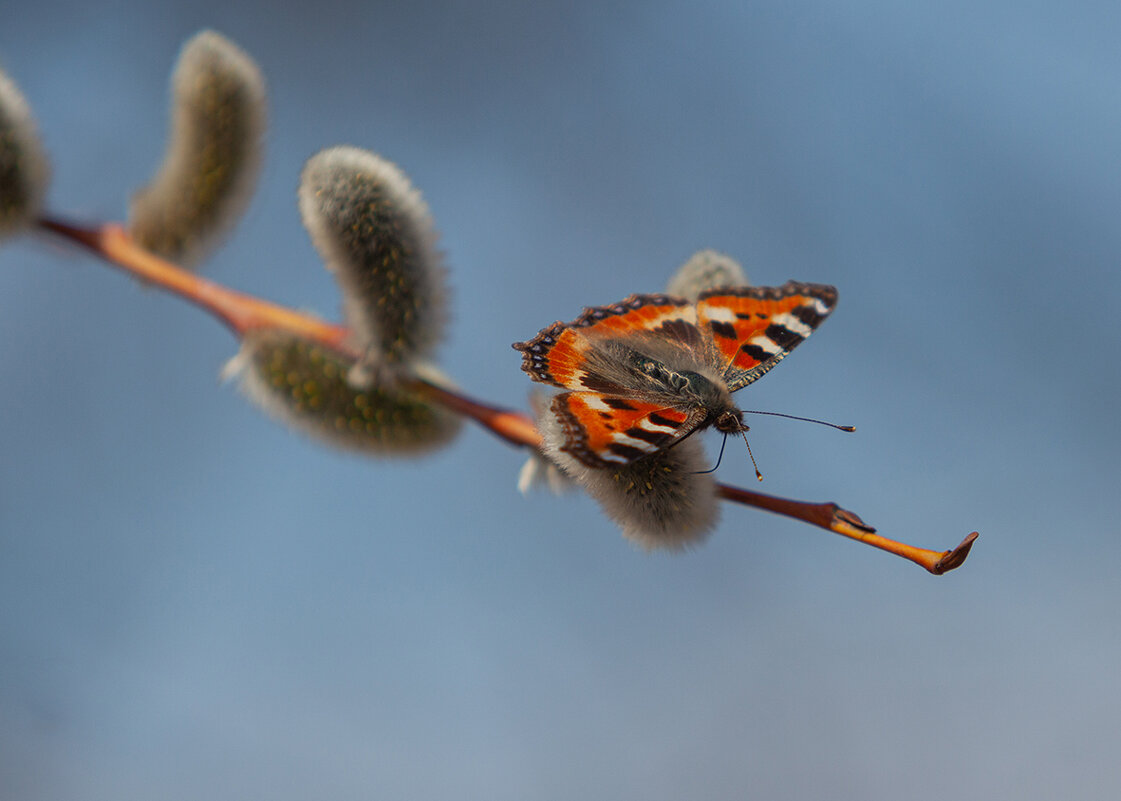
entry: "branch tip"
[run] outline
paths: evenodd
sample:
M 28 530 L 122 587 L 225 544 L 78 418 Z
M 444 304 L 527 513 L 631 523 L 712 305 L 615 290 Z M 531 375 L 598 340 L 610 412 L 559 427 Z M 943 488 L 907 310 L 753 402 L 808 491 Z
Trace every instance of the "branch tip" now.
M 928 571 L 935 575 L 940 575 L 960 567 L 965 561 L 969 554 L 974 543 L 980 534 L 975 531 L 964 538 L 962 542 L 955 548 L 945 553 Z

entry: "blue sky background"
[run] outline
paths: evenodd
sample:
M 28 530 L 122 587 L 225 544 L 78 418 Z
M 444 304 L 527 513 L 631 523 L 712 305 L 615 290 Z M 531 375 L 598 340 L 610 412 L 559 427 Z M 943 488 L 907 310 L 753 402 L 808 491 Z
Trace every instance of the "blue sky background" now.
M 244 222 L 206 268 L 213 278 L 288 304 L 335 315 L 339 297 L 299 222 L 294 191 L 305 158 L 340 142 L 369 148 L 398 163 L 427 197 L 449 258 L 455 319 L 440 361 L 467 391 L 522 408 L 531 385 L 509 344 L 590 306 L 657 289 L 692 252 L 710 246 L 738 258 L 759 285 L 798 279 L 838 285 L 841 305 L 810 343 L 738 398 L 743 405 L 857 424 L 855 436 L 765 417 L 754 421 L 752 444 L 772 494 L 843 503 L 891 537 L 942 550 L 977 528 L 982 536 L 965 568 L 943 577 L 797 522 L 730 505 L 709 542 L 686 555 L 640 553 L 582 495 L 520 497 L 513 485 L 524 455 L 471 427 L 449 448 L 417 462 L 372 461 L 324 449 L 261 416 L 216 375 L 236 343 L 209 318 L 53 241 L 23 238 L 0 251 L 0 795 L 15 799 L 284 799 L 1105 798 L 1121 794 L 1119 442 L 1121 241 L 1121 8 L 1115 3 L 230 3 L 17 3 L 2 13 L 0 61 L 32 102 L 54 163 L 50 208 L 81 220 L 117 219 L 162 156 L 168 74 L 181 41 L 205 26 L 228 34 L 259 61 L 270 83 L 271 125 L 262 183 Z M 721 480 L 753 486 L 749 461 L 730 446 Z

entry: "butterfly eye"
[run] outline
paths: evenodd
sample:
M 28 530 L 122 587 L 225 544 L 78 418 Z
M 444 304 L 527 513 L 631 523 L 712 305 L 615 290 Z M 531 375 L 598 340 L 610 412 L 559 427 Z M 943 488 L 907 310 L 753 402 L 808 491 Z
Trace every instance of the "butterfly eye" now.
M 740 433 L 749 430 L 749 427 L 742 423 L 742 413 L 737 410 L 725 410 L 718 415 L 714 422 L 714 427 L 719 431 L 726 433 Z

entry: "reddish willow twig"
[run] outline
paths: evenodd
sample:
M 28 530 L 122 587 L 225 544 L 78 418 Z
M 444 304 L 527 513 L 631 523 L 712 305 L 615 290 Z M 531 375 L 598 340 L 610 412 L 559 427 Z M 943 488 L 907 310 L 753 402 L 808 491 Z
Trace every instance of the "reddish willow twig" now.
M 88 248 L 108 263 L 199 306 L 225 323 L 240 338 L 257 329 L 280 329 L 320 343 L 357 358 L 361 355 L 352 347 L 348 328 L 239 292 L 197 276 L 155 256 L 136 245 L 122 226 L 110 223 L 89 229 L 46 217 L 38 222 L 40 227 Z M 979 533 L 973 531 L 954 550 L 934 551 L 911 546 L 876 534 L 859 516 L 832 503 L 812 503 L 787 499 L 720 484 L 717 493 L 724 499 L 801 520 L 912 561 L 936 576 L 963 565 Z M 531 418 L 518 412 L 502 409 L 417 378 L 410 379 L 412 389 L 471 419 L 499 437 L 515 445 L 539 449 L 542 439 Z

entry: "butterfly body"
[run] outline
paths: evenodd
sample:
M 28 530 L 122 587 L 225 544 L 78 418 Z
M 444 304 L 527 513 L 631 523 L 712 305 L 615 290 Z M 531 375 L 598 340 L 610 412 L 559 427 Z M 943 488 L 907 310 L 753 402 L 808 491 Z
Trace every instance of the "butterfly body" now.
M 589 308 L 576 320 L 547 327 L 531 340 L 513 345 L 523 353 L 523 368 L 534 380 L 568 390 L 555 396 L 550 409 L 560 423 L 564 441 L 560 448 L 587 466 L 603 468 L 623 465 L 673 445 L 688 435 L 711 426 L 727 434 L 747 430 L 731 394 L 767 372 L 807 337 L 835 306 L 837 291 L 829 286 L 789 282 L 781 287 L 735 287 L 706 291 L 695 302 L 666 295 L 633 295 L 615 305 Z

